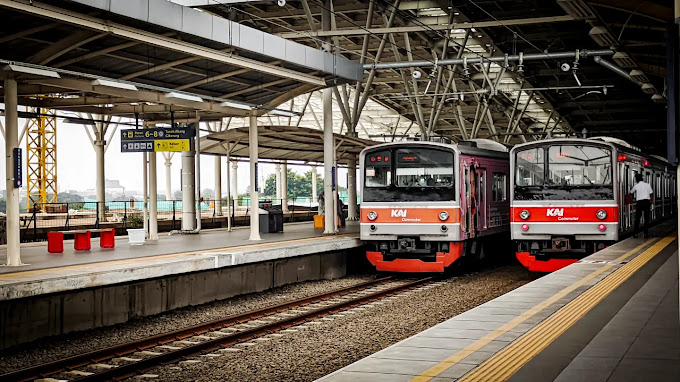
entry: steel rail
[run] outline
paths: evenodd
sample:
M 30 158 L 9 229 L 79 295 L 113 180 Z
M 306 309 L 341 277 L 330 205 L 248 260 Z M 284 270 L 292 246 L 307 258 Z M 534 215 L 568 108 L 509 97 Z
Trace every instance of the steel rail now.
M 144 350 L 219 329 L 260 318 L 291 309 L 316 302 L 327 300 L 341 295 L 345 295 L 393 280 L 393 277 L 383 277 L 343 288 L 255 310 L 230 316 L 165 333 L 160 334 L 118 345 L 81 354 L 66 358 L 26 368 L 0 375 L 0 380 L 28 381 L 66 371 L 138 351 Z M 97 380 L 98 376 L 103 376 L 101 372 L 89 376 L 87 380 Z M 222 340 L 232 337 L 230 335 L 216 338 Z M 285 319 L 271 323 L 276 324 L 287 320 Z M 244 330 L 239 333 L 248 333 L 252 330 Z M 83 380 L 83 377 L 78 377 L 73 380 Z M 139 361 L 128 365 L 135 365 L 143 361 Z M 112 370 L 119 370 L 122 366 Z M 291 319 L 300 317 L 296 316 Z

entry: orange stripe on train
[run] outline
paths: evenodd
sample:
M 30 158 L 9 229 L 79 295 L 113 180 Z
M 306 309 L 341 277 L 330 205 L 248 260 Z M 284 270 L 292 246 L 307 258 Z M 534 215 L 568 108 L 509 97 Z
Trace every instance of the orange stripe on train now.
M 416 223 L 448 223 L 446 224 L 460 223 L 460 208 L 420 208 L 415 207 L 411 208 L 361 208 L 361 223 L 407 223 L 411 224 Z M 443 221 L 438 217 L 442 211 L 446 211 L 449 215 L 448 219 Z M 369 212 L 373 212 L 377 213 L 377 218 L 372 221 L 368 219 Z
M 513 222 L 557 222 L 561 223 L 604 222 L 618 222 L 618 207 L 614 206 L 543 206 L 539 207 L 521 206 L 512 207 L 512 214 Z M 529 218 L 525 220 L 520 218 L 520 212 L 526 209 L 530 214 Z M 605 219 L 599 219 L 596 214 L 600 210 L 604 210 L 607 214 Z

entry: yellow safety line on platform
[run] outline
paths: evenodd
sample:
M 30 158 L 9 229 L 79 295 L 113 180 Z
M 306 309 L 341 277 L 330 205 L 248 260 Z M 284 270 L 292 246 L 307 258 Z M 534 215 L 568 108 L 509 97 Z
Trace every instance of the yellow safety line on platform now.
M 192 251 L 177 253 L 141 257 L 88 263 L 34 270 L 30 270 L 11 273 L 0 274 L 0 279 L 21 276 L 46 273 L 58 270 L 69 270 L 82 268 L 92 266 L 96 266 L 131 263 L 147 260 L 154 260 L 196 254 L 205 254 L 228 251 L 231 252 L 235 250 L 269 246 L 302 242 L 314 241 L 349 237 L 357 234 L 344 234 L 339 235 L 308 238 L 253 244 L 212 249 Z
M 417 382 L 429 381 L 442 373 L 472 354 L 481 349 L 492 341 L 506 333 L 536 314 L 559 300 L 604 272 L 612 268 L 613 265 L 607 264 L 565 288 L 506 323 L 497 329 L 479 339 L 473 343 L 449 357 L 435 365 L 410 381 Z M 619 257 L 614 261 L 623 261 L 636 254 L 641 250 L 658 239 L 651 239 L 638 246 Z M 662 244 L 662 249 L 674 240 L 674 236 L 669 236 L 657 242 L 643 253 L 644 254 Z M 641 253 L 636 259 L 642 257 Z M 476 372 L 481 366 L 473 371 Z M 654 255 L 661 250 L 660 248 Z
M 504 381 L 508 379 L 533 358 L 573 325 L 600 302 L 671 243 L 675 240 L 675 234 L 664 238 L 643 252 L 637 257 L 608 276 L 603 280 L 560 309 L 526 334 L 496 354 L 459 381 Z

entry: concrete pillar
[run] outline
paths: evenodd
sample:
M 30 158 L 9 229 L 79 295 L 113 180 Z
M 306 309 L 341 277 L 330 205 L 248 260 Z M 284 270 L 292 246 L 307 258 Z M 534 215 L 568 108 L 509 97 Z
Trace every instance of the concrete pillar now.
M 164 153 L 165 160 L 164 165 L 165 163 L 165 183 L 166 200 L 170 201 L 174 199 L 171 188 L 171 169 L 172 161 L 171 163 L 172 156 L 168 155 Z
M 332 176 L 335 159 L 335 145 L 333 131 L 332 104 L 332 91 L 330 88 L 322 89 L 323 120 L 324 134 L 324 176 L 325 222 L 324 234 L 336 234 L 335 227 L 337 223 L 337 211 L 335 208 L 335 204 L 333 188 L 333 176 Z
M 230 202 L 231 196 L 231 188 L 230 183 L 231 185 L 230 159 L 230 155 L 228 150 L 226 159 L 227 169 L 226 168 L 227 174 L 226 192 L 227 196 L 227 229 L 230 233 L 232 229 L 232 223 L 231 219 L 232 215 L 232 203 Z
M 200 122 L 197 122 L 195 126 L 196 127 L 195 132 L 196 132 L 195 139 L 195 184 L 196 190 L 195 192 L 196 196 L 195 200 L 201 199 L 201 170 L 200 155 L 201 151 L 200 144 Z M 198 207 L 195 218 L 196 220 L 196 227 L 197 231 L 201 231 L 202 216 L 201 209 L 201 205 L 200 201 L 197 203 Z
M 23 264 L 20 255 L 20 235 L 19 188 L 15 188 L 14 181 L 14 166 L 13 153 L 14 149 L 19 147 L 18 136 L 18 115 L 17 84 L 15 79 L 4 79 L 5 124 L 6 178 L 6 188 L 7 192 L 6 203 L 7 260 L 5 265 L 12 266 L 18 266 Z
M 348 163 L 348 220 L 358 220 L 357 192 L 356 185 L 356 158 L 351 158 Z
M 95 128 L 95 138 L 94 145 L 96 164 L 96 189 L 97 205 L 100 221 L 104 221 L 104 214 L 105 210 L 104 206 L 105 202 L 105 141 L 103 122 L 97 122 Z
M 258 152 L 258 137 L 257 116 L 253 112 L 249 119 L 249 146 L 250 168 L 250 233 L 249 240 L 261 240 L 259 232 L 259 194 L 255 185 L 258 174 L 257 175 Z
M 149 240 L 155 241 L 158 240 L 157 208 L 157 159 L 156 152 L 150 152 L 148 164 L 149 168 L 149 236 Z
M 276 188 L 276 198 L 279 202 L 282 198 L 282 193 L 281 172 L 281 166 L 278 162 L 275 166 L 275 170 Z
M 289 212 L 288 203 L 288 189 L 287 174 L 288 172 L 287 161 L 284 161 L 281 167 L 281 178 L 282 180 L 281 185 L 282 197 L 283 201 L 282 206 L 282 212 L 286 213 Z
M 232 162 L 232 167 L 233 171 L 231 175 L 232 176 L 232 180 L 233 188 L 232 186 L 233 199 L 233 203 L 234 207 L 238 207 L 238 164 L 237 160 Z
M 142 153 L 143 165 L 143 228 L 147 237 L 148 237 L 149 233 L 149 227 L 148 204 L 149 197 L 148 192 L 148 152 Z
M 318 198 L 317 191 L 317 170 L 316 166 L 313 166 L 311 171 L 312 177 L 312 202 L 316 202 Z
M 182 230 L 190 231 L 196 229 L 195 202 L 195 179 L 194 175 L 195 157 L 195 151 L 188 151 L 186 152 L 182 152 L 182 177 L 181 181 L 182 197 Z
M 217 216 L 222 216 L 222 190 L 221 183 L 222 185 L 221 160 L 221 156 L 217 155 L 215 158 L 215 202 L 214 206 Z

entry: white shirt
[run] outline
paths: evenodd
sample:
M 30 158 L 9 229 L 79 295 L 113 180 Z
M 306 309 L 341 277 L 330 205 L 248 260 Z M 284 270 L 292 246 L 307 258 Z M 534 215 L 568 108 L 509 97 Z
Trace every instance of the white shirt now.
M 644 181 L 640 181 L 632 187 L 630 194 L 635 194 L 636 201 L 645 200 L 650 200 L 650 197 L 654 192 L 650 185 Z

